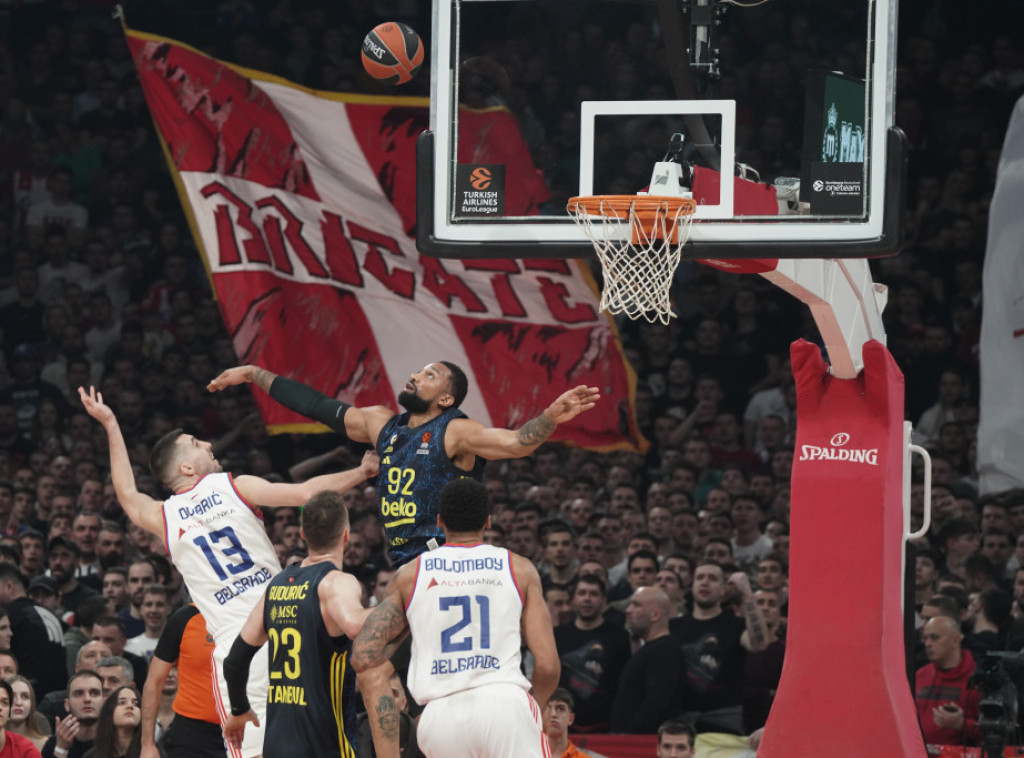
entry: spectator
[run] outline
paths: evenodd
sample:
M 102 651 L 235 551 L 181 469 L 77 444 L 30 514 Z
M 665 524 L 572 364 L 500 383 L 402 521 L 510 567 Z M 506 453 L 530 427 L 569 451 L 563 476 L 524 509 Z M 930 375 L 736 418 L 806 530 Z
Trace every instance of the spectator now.
M 659 726 L 658 731 L 657 758 L 693 758 L 696 740 L 696 731 L 690 723 L 680 719 L 670 719 Z
M 561 758 L 590 758 L 589 754 L 582 751 L 569 739 L 569 730 L 574 721 L 574 700 L 572 694 L 566 689 L 559 687 L 553 692 L 548 701 L 544 722 L 545 726 L 544 730 L 548 740 L 552 757 L 557 756 Z
M 144 632 L 145 626 L 141 610 L 145 589 L 156 582 L 156 573 L 153 564 L 146 559 L 138 558 L 129 565 L 127 577 L 128 581 L 129 603 L 127 607 L 118 614 L 124 626 L 125 633 L 130 637 L 134 637 Z
M 68 713 L 66 709 L 67 689 L 61 689 L 46 693 L 38 702 L 38 711 L 45 718 L 51 734 L 58 718 L 63 719 L 67 717 Z M 83 671 L 92 672 L 101 660 L 111 655 L 110 648 L 104 643 L 97 641 L 90 641 L 79 648 L 74 669 L 71 674 Z
M 49 574 L 56 586 L 54 594 L 60 594 L 60 604 L 63 609 L 62 615 L 66 620 L 72 617 L 84 599 L 98 594 L 95 590 L 82 584 L 77 577 L 80 552 L 79 547 L 74 541 L 59 537 L 51 540 L 49 550 Z M 50 588 L 45 581 L 48 577 L 37 577 L 30 586 L 30 591 L 37 587 Z
M 103 616 L 93 624 L 93 639 L 102 642 L 108 646 L 113 656 L 125 658 L 132 664 L 134 673 L 133 682 L 141 681 L 145 682 L 148 670 L 148 666 L 146 658 L 134 654 L 124 649 L 127 641 L 123 623 L 119 617 L 111 616 Z
M 8 728 L 10 724 L 14 699 L 14 693 L 10 683 L 5 680 L 0 680 L 0 742 L 3 746 L 4 753 L 17 758 L 37 758 L 39 752 L 35 745 L 26 737 Z
M 103 684 L 103 699 L 108 699 L 118 688 L 126 686 L 134 686 L 132 665 L 125 658 L 118 656 L 111 656 L 102 659 L 97 663 L 94 670 L 101 679 Z
M 557 523 L 544 531 L 544 559 L 541 567 L 543 579 L 547 582 L 565 585 L 572 583 L 576 576 L 578 569 L 578 562 L 576 556 L 575 536 L 571 527 L 563 523 Z
M 770 642 L 764 650 L 747 653 L 744 663 L 742 695 L 743 701 L 744 733 L 750 733 L 764 726 L 771 708 L 781 676 L 785 651 L 785 634 L 781 613 L 782 599 L 777 591 L 761 589 L 754 593 L 755 602 L 764 620 Z
M 101 595 L 93 595 L 82 600 L 74 616 L 73 625 L 64 633 L 65 651 L 68 674 L 73 673 L 77 662 L 80 648 L 92 640 L 92 628 L 95 622 L 109 613 L 110 604 L 107 598 Z
M 978 735 L 977 727 L 979 691 L 967 684 L 975 669 L 975 662 L 969 651 L 963 650 L 961 644 L 963 638 L 956 619 L 945 616 L 937 616 L 926 623 L 923 630 L 925 650 L 929 663 L 918 669 L 915 681 L 915 698 L 919 720 L 926 744 L 970 744 L 976 742 Z
M 622 670 L 630 655 L 628 634 L 622 628 L 611 623 L 604 617 L 607 609 L 606 585 L 600 578 L 581 574 L 573 592 L 572 606 L 575 616 L 570 622 L 557 626 L 554 631 L 556 646 L 562 665 L 560 686 L 571 693 L 578 704 L 574 710 L 574 731 L 598 732 L 607 730 L 610 724 L 612 700 L 617 689 Z
M 44 717 L 37 713 L 34 689 L 29 681 L 24 676 L 16 675 L 8 680 L 11 687 L 13 697 L 11 702 L 10 719 L 7 725 L 7 733 L 13 732 L 26 738 L 39 751 L 48 739 L 50 731 Z M 46 727 L 46 732 L 42 731 L 40 727 Z M 13 751 L 16 756 L 18 751 Z
M 115 613 L 119 613 L 129 605 L 129 599 L 127 570 L 122 566 L 112 566 L 103 573 L 102 593 L 109 600 Z
M 63 642 L 63 631 L 60 620 L 56 615 L 34 603 L 27 595 L 20 575 L 16 567 L 8 564 L 0 564 L 0 605 L 5 606 L 10 619 L 12 632 L 11 651 L 19 663 L 19 672 L 33 681 L 41 693 L 61 688 L 66 676 Z
M 86 753 L 87 758 L 138 758 L 140 751 L 140 727 L 141 719 L 140 696 L 137 690 L 131 686 L 122 686 L 107 695 L 100 711 L 93 748 Z
M 736 572 L 727 577 L 721 564 L 704 561 L 696 566 L 693 585 L 694 606 L 692 615 L 670 621 L 672 636 L 681 647 L 684 658 L 685 684 L 682 700 L 684 714 L 694 714 L 696 727 L 744 735 L 741 704 L 741 685 L 745 650 L 763 651 L 770 642 L 766 625 L 753 596 L 746 573 Z M 726 594 L 730 589 L 739 595 L 744 618 L 739 618 L 727 607 L 732 599 Z
M 548 583 L 544 588 L 543 593 L 553 627 L 569 622 L 572 617 L 572 611 L 570 605 L 570 592 L 566 585 Z
M 128 640 L 124 649 L 148 660 L 152 655 L 167 622 L 170 611 L 167 587 L 155 583 L 147 586 L 143 593 L 143 600 L 140 607 L 145 629 L 143 633 Z
M 627 611 L 626 628 L 633 637 L 642 641 L 643 645 L 629 660 L 623 669 L 612 707 L 611 732 L 656 734 L 658 726 L 666 719 L 678 713 L 680 692 L 685 669 L 682 651 L 669 633 L 671 603 L 663 591 L 656 587 L 641 587 L 632 596 Z
M 103 702 L 102 683 L 98 675 L 90 671 L 81 671 L 73 674 L 67 684 L 67 697 L 65 704 L 69 717 L 56 724 L 54 734 L 47 740 L 41 752 L 43 758 L 83 758 L 92 747 L 96 736 L 96 732 L 101 706 Z
M 734 496 L 730 513 L 735 531 L 732 541 L 733 557 L 740 568 L 746 570 L 753 567 L 759 560 L 772 552 L 772 540 L 763 534 L 761 525 L 766 519 L 765 507 L 754 492 L 745 492 Z

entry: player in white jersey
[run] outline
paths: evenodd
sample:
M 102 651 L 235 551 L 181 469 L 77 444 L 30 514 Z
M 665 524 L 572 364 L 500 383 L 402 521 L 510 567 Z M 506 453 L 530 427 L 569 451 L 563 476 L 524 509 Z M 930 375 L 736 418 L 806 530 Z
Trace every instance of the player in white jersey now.
M 415 699 L 426 706 L 417 726 L 418 747 L 430 758 L 461 756 L 485 758 L 550 758 L 550 750 L 542 729 L 541 715 L 559 679 L 560 665 L 537 570 L 529 560 L 510 551 L 483 544 L 482 533 L 490 522 L 486 487 L 473 479 L 457 479 L 446 485 L 440 494 L 438 524 L 445 532 L 446 546 L 422 554 L 397 572 L 384 599 L 370 614 L 353 644 L 352 664 L 357 673 L 386 661 L 390 646 L 409 630 L 413 638 L 408 686 Z M 535 660 L 532 682 L 521 673 L 521 647 L 524 639 Z
M 262 595 L 262 588 L 281 568 L 257 510 L 258 505 L 300 507 L 320 490 L 344 492 L 377 473 L 379 460 L 373 451 L 366 453 L 360 466 L 348 471 L 315 477 L 300 484 L 273 483 L 249 474 L 235 479 L 223 471 L 209 444 L 177 429 L 154 444 L 150 467 L 163 484 L 176 494 L 162 503 L 138 491 L 128 453 L 116 416 L 94 389 L 78 391 L 88 413 L 102 424 L 108 436 L 111 476 L 118 501 L 131 522 L 165 539 L 171 559 L 178 568 L 215 641 L 215 673 L 218 685 L 214 690 L 222 722 L 226 719 L 228 698 L 221 665 L 254 605 Z M 268 685 L 265 655 L 261 672 L 254 665 L 247 693 L 262 725 L 265 721 L 265 704 Z M 263 729 L 249 729 L 240 751 L 232 747 L 232 758 L 251 758 L 262 754 Z

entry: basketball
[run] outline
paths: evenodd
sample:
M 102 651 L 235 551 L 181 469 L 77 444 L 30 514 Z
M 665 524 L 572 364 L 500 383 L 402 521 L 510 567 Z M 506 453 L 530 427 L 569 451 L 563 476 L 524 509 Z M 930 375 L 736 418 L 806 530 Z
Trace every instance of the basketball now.
M 365 36 L 362 51 L 362 62 L 365 69 L 371 76 L 385 83 L 396 85 L 408 82 L 416 75 L 424 60 L 424 53 L 422 41 L 416 31 L 404 24 L 397 22 L 385 22 L 377 26 Z

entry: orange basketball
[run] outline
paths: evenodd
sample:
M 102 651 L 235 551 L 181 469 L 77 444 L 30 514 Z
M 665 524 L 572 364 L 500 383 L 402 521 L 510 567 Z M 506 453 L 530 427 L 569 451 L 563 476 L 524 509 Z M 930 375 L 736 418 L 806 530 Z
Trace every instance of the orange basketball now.
M 386 22 L 377 26 L 367 34 L 364 40 L 361 57 L 364 68 L 374 78 L 389 84 L 402 84 L 411 80 L 421 67 L 425 55 L 421 38 L 411 27 L 398 22 Z

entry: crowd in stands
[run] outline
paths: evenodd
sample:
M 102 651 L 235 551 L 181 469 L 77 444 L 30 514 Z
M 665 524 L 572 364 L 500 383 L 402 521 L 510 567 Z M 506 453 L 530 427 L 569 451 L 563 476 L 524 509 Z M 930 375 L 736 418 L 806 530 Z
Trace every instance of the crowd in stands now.
M 226 470 L 291 481 L 357 462 L 359 452 L 326 435 L 268 435 L 246 390 L 208 394 L 206 382 L 237 362 L 172 185 L 123 38 L 106 2 L 24 1 L 0 4 L 0 186 L 0 638 L 0 698 L 12 701 L 6 731 L 23 735 L 48 757 L 68 758 L 54 729 L 67 701 L 100 756 L 123 756 L 137 738 L 138 695 L 151 654 L 170 613 L 188 596 L 160 541 L 125 521 L 108 477 L 104 432 L 83 410 L 75 390 L 94 383 L 117 412 L 143 492 L 164 497 L 146 466 L 151 443 L 178 425 L 210 441 Z M 575 719 L 568 732 L 654 732 L 664 720 L 683 715 L 699 729 L 750 734 L 764 725 L 780 675 L 786 640 L 789 501 L 796 410 L 787 346 L 796 337 L 818 340 L 805 308 L 760 280 L 734 277 L 684 264 L 674 298 L 681 316 L 669 325 L 622 324 L 625 352 L 639 375 L 635 410 L 649 450 L 600 454 L 548 445 L 526 459 L 489 463 L 485 473 L 495 512 L 487 538 L 532 559 L 540 568 Z M 907 379 L 906 413 L 933 459 L 932 528 L 915 548 L 915 608 L 921 628 L 914 691 L 928 742 L 977 741 L 977 692 L 966 683 L 985 652 L 1024 647 L 1024 490 L 979 497 L 976 460 L 982 259 L 1001 139 L 1024 81 L 1019 24 L 964 22 L 961 10 L 930 0 L 903 0 L 896 118 L 911 146 L 906 250 L 872 265 L 892 294 L 884 317 L 892 351 Z M 376 91 L 358 67 L 358 39 L 377 22 L 399 18 L 429 29 L 429 9 L 413 0 L 300 4 L 226 0 L 218 4 L 127 3 L 135 22 L 236 62 L 324 89 Z M 365 582 L 367 603 L 376 602 L 390 579 L 371 487 L 345 493 L 354 527 L 344 566 Z M 264 517 L 283 564 L 301 560 L 305 549 L 294 512 L 283 508 Z M 785 31 L 801 14 L 768 5 L 765 28 Z M 758 31 L 737 14 L 726 32 L 750 43 Z M 923 486 L 916 476 L 912 497 L 915 517 L 920 518 Z M 802 39 L 814 50 L 814 29 L 801 28 Z M 712 635 L 720 648 L 700 648 Z

